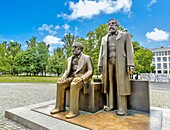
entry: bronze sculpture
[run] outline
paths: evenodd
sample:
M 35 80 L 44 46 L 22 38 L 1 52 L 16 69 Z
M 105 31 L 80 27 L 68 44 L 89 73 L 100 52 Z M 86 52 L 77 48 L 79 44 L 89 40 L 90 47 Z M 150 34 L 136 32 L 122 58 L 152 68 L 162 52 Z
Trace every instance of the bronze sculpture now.
M 54 108 L 51 112 L 51 114 L 53 114 L 64 111 L 65 109 L 65 93 L 66 89 L 70 87 L 70 108 L 69 113 L 64 117 L 68 118 L 72 118 L 78 115 L 79 111 L 79 96 L 80 88 L 81 90 L 84 86 L 84 93 L 86 93 L 86 86 L 90 78 L 92 77 L 93 73 L 93 67 L 91 57 L 82 53 L 83 47 L 83 45 L 82 44 L 78 42 L 74 42 L 72 48 L 73 46 L 73 52 L 72 50 L 73 56 L 69 57 L 67 61 L 68 61 L 67 68 L 64 73 L 62 78 L 59 78 L 57 82 L 57 86 L 56 103 L 55 110 Z
M 134 70 L 133 69 L 134 65 L 134 61 L 133 48 L 130 36 L 127 32 L 123 32 L 119 31 L 118 32 L 119 24 L 116 19 L 110 19 L 108 22 L 108 34 L 102 38 L 99 57 L 98 64 L 99 73 L 102 73 L 103 84 L 104 92 L 107 96 L 107 106 L 103 108 L 105 109 L 103 110 L 109 111 L 115 109 L 117 106 L 117 114 L 120 115 L 125 115 L 127 112 L 127 95 L 131 95 L 131 89 L 129 77 L 129 73 Z M 117 102 L 117 105 L 115 105 L 115 98 Z

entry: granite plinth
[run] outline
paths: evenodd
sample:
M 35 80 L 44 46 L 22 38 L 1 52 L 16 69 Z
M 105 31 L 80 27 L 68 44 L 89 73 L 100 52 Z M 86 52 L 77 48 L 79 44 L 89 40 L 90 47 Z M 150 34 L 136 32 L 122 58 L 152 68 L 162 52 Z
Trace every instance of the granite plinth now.
M 98 82 L 98 83 L 93 82 L 95 83 L 89 83 L 89 84 L 87 88 L 87 94 L 85 94 L 83 93 L 83 89 L 80 90 L 79 103 L 79 109 L 84 111 L 91 112 L 95 112 L 99 110 L 103 109 L 104 103 L 105 105 L 104 100 L 104 93 L 102 93 L 102 83 Z M 68 90 L 70 89 L 66 90 L 66 106 L 69 107 L 70 99 L 70 90 Z
M 54 108 L 55 101 L 50 101 L 52 102 L 48 102 L 25 107 L 18 108 L 9 110 L 6 111 L 5 116 L 30 128 L 34 130 L 54 130 L 58 129 L 63 130 L 85 130 L 89 129 L 100 130 L 131 130 L 161 130 L 162 122 L 162 111 L 156 110 L 151 110 L 150 114 L 148 113 L 143 113 L 136 111 L 129 110 L 128 116 L 123 116 L 123 117 L 115 115 L 115 111 L 108 112 L 100 111 L 95 113 L 91 113 L 83 111 L 80 111 L 80 115 L 76 117 L 71 119 L 66 119 L 65 117 L 65 113 L 66 115 L 68 111 L 68 107 L 65 112 L 63 112 L 56 114 L 52 115 L 50 114 L 50 110 Z
M 131 80 L 131 91 L 132 91 L 130 96 L 128 96 L 128 109 L 140 111 L 149 113 L 150 111 L 150 106 L 149 91 L 149 81 L 133 80 Z
M 85 94 L 83 93 L 83 89 L 80 90 L 79 103 L 79 109 L 84 111 L 91 112 L 96 112 L 104 108 L 103 107 L 105 104 L 106 106 L 106 100 L 105 95 L 106 94 L 102 93 L 102 82 L 93 82 L 95 83 L 90 83 L 88 88 L 87 89 L 87 94 Z M 132 92 L 130 96 L 128 96 L 128 109 L 145 112 L 149 113 L 150 112 L 150 108 L 149 91 L 149 82 L 147 81 L 135 80 L 131 80 L 131 86 Z M 70 97 L 70 89 L 66 90 L 66 107 L 69 107 Z

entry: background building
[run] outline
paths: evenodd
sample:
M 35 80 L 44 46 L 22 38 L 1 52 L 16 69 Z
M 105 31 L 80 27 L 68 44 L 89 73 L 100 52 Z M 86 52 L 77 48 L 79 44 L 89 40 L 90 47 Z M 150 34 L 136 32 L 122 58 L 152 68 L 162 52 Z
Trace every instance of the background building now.
M 152 61 L 152 65 L 155 66 L 155 73 L 158 74 L 166 74 L 168 73 L 169 75 L 170 71 L 170 47 L 162 47 L 160 48 L 156 48 L 150 49 L 153 53 L 154 55 Z

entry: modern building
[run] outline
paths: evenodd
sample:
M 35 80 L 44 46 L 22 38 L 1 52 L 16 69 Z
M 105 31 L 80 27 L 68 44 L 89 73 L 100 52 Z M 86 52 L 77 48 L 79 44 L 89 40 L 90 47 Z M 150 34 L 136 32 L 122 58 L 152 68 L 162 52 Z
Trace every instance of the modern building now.
M 168 74 L 166 73 L 170 74 L 170 47 L 163 47 L 159 48 L 156 48 L 150 49 L 153 53 L 154 55 L 152 61 L 152 65 L 155 66 L 155 73 L 158 74 Z

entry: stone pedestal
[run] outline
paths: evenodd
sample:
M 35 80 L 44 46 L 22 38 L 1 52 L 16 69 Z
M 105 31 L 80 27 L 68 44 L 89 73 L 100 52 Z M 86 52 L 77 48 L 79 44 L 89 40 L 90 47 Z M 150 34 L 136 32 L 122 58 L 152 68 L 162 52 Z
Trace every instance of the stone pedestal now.
M 88 88 L 87 91 L 89 93 L 85 94 L 83 93 L 83 89 L 80 90 L 79 105 L 79 109 L 84 111 L 91 112 L 95 112 L 99 110 L 103 109 L 103 107 L 106 103 L 106 100 L 105 95 L 106 94 L 102 93 L 102 83 L 100 82 L 93 82 L 95 83 L 90 83 Z M 150 111 L 149 91 L 149 82 L 147 81 L 135 80 L 131 80 L 131 86 L 132 92 L 130 96 L 128 96 L 128 109 L 145 112 L 149 113 Z M 70 97 L 70 92 L 69 88 L 66 92 L 66 106 L 69 107 Z
M 115 112 L 115 111 L 106 112 L 102 111 L 97 112 L 92 114 L 88 112 L 82 111 L 81 110 L 79 114 L 77 117 L 70 119 L 66 119 L 65 116 L 68 112 L 68 108 L 66 111 L 51 115 L 50 112 L 54 107 L 55 105 L 55 101 L 49 101 L 51 102 L 46 102 L 29 106 L 8 110 L 5 112 L 5 116 L 30 128 L 33 130 L 90 130 L 88 129 L 95 130 L 161 130 L 170 129 L 166 124 L 168 124 L 167 120 L 162 116 L 168 115 L 167 114 L 167 112 L 165 113 L 161 111 L 157 110 L 151 110 L 150 114 L 146 113 L 142 113 L 135 111 L 130 110 L 128 114 L 128 116 L 117 116 Z
M 133 80 L 131 80 L 131 86 L 132 92 L 130 96 L 128 98 L 128 109 L 140 111 L 149 113 L 150 111 L 150 107 L 149 92 L 149 81 Z
M 95 83 L 90 83 L 88 88 L 87 89 L 87 94 L 85 94 L 83 93 L 83 89 L 80 90 L 79 103 L 79 109 L 82 110 L 90 112 L 95 112 L 102 109 L 104 105 L 104 95 L 101 90 L 102 88 L 102 83 L 98 82 L 100 83 L 95 82 L 97 83 L 93 82 Z M 70 92 L 69 88 L 66 92 L 66 106 L 69 107 L 70 97 Z

